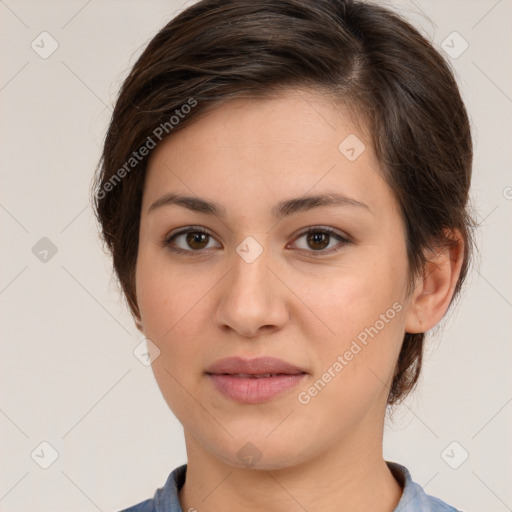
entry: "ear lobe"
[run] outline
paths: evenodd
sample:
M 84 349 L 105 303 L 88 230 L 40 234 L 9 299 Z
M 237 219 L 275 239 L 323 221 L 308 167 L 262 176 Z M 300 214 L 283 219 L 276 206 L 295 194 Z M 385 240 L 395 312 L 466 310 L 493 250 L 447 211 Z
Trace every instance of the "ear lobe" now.
M 464 242 L 459 232 L 455 230 L 447 233 L 452 242 L 442 247 L 438 246 L 433 250 L 429 249 L 426 255 L 427 259 L 421 277 L 417 277 L 415 288 L 410 300 L 410 304 L 406 316 L 405 331 L 409 333 L 423 333 L 431 329 L 440 322 L 449 307 L 460 272 L 464 256 Z

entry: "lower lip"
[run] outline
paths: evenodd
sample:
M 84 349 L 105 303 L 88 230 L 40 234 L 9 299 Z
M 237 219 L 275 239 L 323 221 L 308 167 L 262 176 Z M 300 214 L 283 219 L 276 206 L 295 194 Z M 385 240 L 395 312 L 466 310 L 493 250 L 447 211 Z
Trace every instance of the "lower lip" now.
M 224 395 L 229 398 L 242 403 L 251 404 L 259 403 L 267 401 L 298 385 L 298 383 L 307 375 L 303 373 L 294 375 L 286 375 L 282 374 L 271 377 L 257 378 L 247 378 L 230 375 L 208 374 L 211 379 L 219 391 Z

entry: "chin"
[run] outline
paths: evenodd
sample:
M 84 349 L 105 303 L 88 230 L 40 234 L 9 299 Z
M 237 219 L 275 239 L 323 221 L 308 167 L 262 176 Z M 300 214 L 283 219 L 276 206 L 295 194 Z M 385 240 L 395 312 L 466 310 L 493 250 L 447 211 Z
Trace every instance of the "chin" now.
M 227 464 L 240 469 L 259 470 L 277 470 L 289 468 L 301 464 L 306 458 L 305 450 L 298 450 L 297 445 L 290 439 L 284 439 L 277 437 L 272 441 L 263 435 L 261 437 L 253 436 L 250 438 L 243 436 L 242 440 L 231 440 L 227 441 L 227 446 L 217 447 L 215 451 L 218 458 Z M 305 447 L 304 443 L 299 443 L 298 446 Z

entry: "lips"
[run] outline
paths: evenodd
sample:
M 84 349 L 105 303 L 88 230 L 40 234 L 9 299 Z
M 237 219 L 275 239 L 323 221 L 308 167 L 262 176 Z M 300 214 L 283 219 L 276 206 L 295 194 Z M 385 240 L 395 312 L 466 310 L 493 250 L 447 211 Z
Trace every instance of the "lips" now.
M 252 377 L 257 378 L 271 377 L 277 375 L 294 375 L 308 373 L 303 369 L 285 361 L 274 357 L 266 356 L 268 357 L 260 357 L 252 359 L 244 359 L 240 357 L 232 357 L 223 359 L 216 362 L 206 369 L 206 373 L 220 375 L 224 374 L 248 378 Z
M 299 384 L 307 374 L 305 370 L 280 359 L 269 357 L 262 357 L 249 360 L 237 357 L 233 357 L 218 361 L 209 367 L 205 372 L 217 391 L 229 399 L 244 404 L 256 404 L 268 401 L 290 390 Z
M 278 375 L 285 375 L 283 374 L 277 373 L 257 374 L 243 374 L 240 373 L 236 374 L 229 374 L 234 377 L 245 378 L 263 378 L 274 377 Z

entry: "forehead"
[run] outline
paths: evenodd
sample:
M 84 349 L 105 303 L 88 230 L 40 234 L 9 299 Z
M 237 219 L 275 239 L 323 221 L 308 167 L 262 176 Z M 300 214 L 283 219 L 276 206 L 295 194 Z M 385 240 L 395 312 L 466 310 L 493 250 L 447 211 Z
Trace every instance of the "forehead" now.
M 366 203 L 370 202 L 377 206 L 381 203 L 394 200 L 390 189 L 382 177 L 363 122 L 354 122 L 354 116 L 325 96 L 307 91 L 289 91 L 268 99 L 235 99 L 218 106 L 202 118 L 163 141 L 154 151 L 148 164 L 143 201 L 143 209 L 165 191 L 207 197 L 247 209 L 250 203 L 276 201 L 285 197 L 296 197 L 310 193 L 340 192 Z

